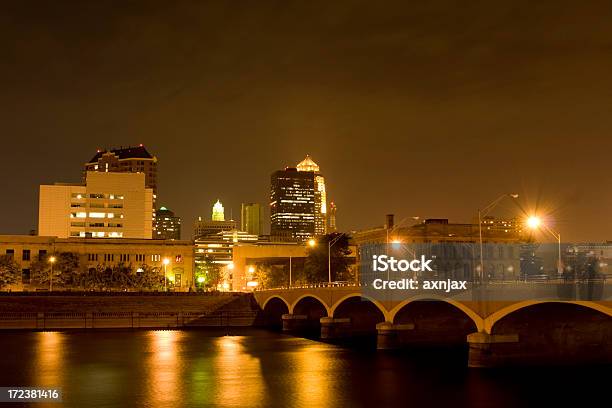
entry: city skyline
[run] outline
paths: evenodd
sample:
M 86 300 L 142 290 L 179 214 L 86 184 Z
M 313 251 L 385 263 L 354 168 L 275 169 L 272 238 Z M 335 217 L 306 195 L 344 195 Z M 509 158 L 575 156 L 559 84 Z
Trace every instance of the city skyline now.
M 35 16 L 27 5 L 16 4 L 6 10 L 2 32 L 8 57 L 0 70 L 6 84 L 0 101 L 6 157 L 0 164 L 3 188 L 12 198 L 1 203 L 1 233 L 26 233 L 36 225 L 36 186 L 61 180 L 78 182 L 83 164 L 97 148 L 143 144 L 159 158 L 159 197 L 187 222 L 207 212 L 208 203 L 220 197 L 237 215 L 242 202 L 267 203 L 269 173 L 309 154 L 324 168 L 330 197 L 340 208 L 336 219 L 340 230 L 364 229 L 380 224 L 384 214 L 393 213 L 398 217 L 445 218 L 469 223 L 479 208 L 504 192 L 518 192 L 524 202 L 549 208 L 558 230 L 571 241 L 603 241 L 611 237 L 612 177 L 608 167 L 612 128 L 607 112 L 612 61 L 606 47 L 612 42 L 611 9 L 592 3 L 570 8 L 569 3 L 539 4 L 508 2 L 475 9 L 443 1 L 414 8 L 401 2 L 391 3 L 384 12 L 359 3 L 306 5 L 292 4 L 284 11 L 269 5 L 251 6 L 237 14 L 229 6 L 157 4 L 143 13 L 138 7 L 126 9 L 58 2 L 51 6 L 38 4 Z M 236 27 L 228 36 L 227 26 Z M 49 67 L 42 76 L 40 66 Z
M 537 213 L 545 218 L 550 224 L 563 227 L 571 223 L 562 218 L 557 218 L 556 215 L 563 205 L 556 207 L 551 200 L 546 201 L 546 197 L 534 198 L 523 193 L 517 203 L 505 203 L 498 208 L 494 214 L 503 217 L 527 217 L 528 214 Z M 234 213 L 236 207 L 238 207 L 233 218 L 239 222 L 240 210 L 240 206 L 244 200 L 240 198 L 239 193 L 210 193 L 206 192 L 207 196 L 215 198 L 203 202 L 199 202 L 186 211 L 195 214 L 193 218 L 184 217 L 181 209 L 185 208 L 179 203 L 173 204 L 174 200 L 162 193 L 158 200 L 177 209 L 176 214 L 189 222 L 194 222 L 204 214 L 209 212 L 213 204 L 219 200 L 219 197 L 234 197 L 235 203 L 226 198 L 221 199 L 225 206 L 228 216 Z M 429 215 L 410 215 L 419 213 L 416 211 L 411 213 L 404 210 L 401 205 L 396 207 L 400 211 L 394 212 L 386 212 L 395 214 L 399 220 L 409 221 L 412 218 L 412 224 L 418 223 L 428 218 L 446 218 L 454 222 L 472 222 L 476 223 L 477 209 L 474 214 L 467 214 L 463 217 L 459 216 L 454 218 L 449 216 L 448 213 L 442 213 L 431 216 Z M 340 229 L 348 232 L 353 231 L 365 230 L 378 227 L 383 224 L 383 218 L 386 213 L 368 214 L 367 220 L 373 220 L 368 224 L 361 222 L 353 222 L 352 225 L 359 225 L 359 227 L 345 227 L 342 223 Z M 270 233 L 270 218 L 268 202 L 269 199 L 264 191 L 264 198 L 261 203 L 264 210 L 264 219 L 263 228 L 265 233 Z M 578 242 L 601 242 L 609 240 L 610 234 L 600 234 L 600 238 L 584 239 L 578 239 L 572 238 L 572 231 L 564 231 L 568 241 L 572 240 Z M 37 214 L 35 214 L 32 223 L 32 227 L 21 230 L 7 231 L 2 223 L 8 220 L 3 218 L 0 223 L 4 229 L 0 231 L 2 234 L 25 234 L 32 229 L 36 229 Z M 76 185 L 82 182 L 78 167 L 73 174 L 63 178 L 61 182 L 74 182 Z M 102 151 L 106 150 L 115 149 L 114 145 L 98 149 Z M 542 234 L 541 240 L 546 241 L 551 239 L 546 234 Z M 151 147 L 145 146 L 144 147 L 150 150 L 157 156 L 164 156 L 158 154 Z M 17 220 L 21 225 L 27 225 L 27 220 Z M 340 219 L 351 225 L 351 220 L 346 220 L 341 216 Z M 38 201 L 35 195 L 36 201 L 34 210 L 37 210 Z M 182 236 L 182 239 L 190 239 L 190 236 Z M 452 207 L 448 206 L 449 213 L 452 213 Z M 334 181 L 332 176 L 330 184 L 334 185 Z M 328 199 L 327 206 L 334 199 Z M 136 146 L 143 147 L 142 143 Z M 570 203 L 569 198 L 566 207 Z M 284 167 L 288 167 L 286 162 Z M 437 204 L 436 208 L 441 208 Z M 161 161 L 163 167 L 163 158 Z M 245 183 L 246 186 L 251 183 Z M 405 225 L 411 225 L 409 222 Z

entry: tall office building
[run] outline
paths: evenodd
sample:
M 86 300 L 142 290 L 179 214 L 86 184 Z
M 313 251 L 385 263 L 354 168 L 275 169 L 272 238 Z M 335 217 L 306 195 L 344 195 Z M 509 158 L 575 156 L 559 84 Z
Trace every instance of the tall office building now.
M 114 148 L 110 150 L 98 150 L 91 160 L 84 164 L 84 168 L 83 181 L 85 181 L 86 173 L 95 171 L 100 172 L 144 173 L 145 187 L 152 189 L 154 195 L 157 195 L 157 158 L 149 153 L 142 144 L 138 146 Z
M 218 199 L 217 202 L 213 205 L 212 214 L 212 220 L 215 221 L 225 221 L 224 212 L 224 208 L 222 204 Z
M 194 222 L 194 239 L 215 235 L 223 231 L 237 230 L 237 223 L 233 220 L 225 220 L 224 212 L 224 208 L 221 202 L 217 200 L 212 209 L 212 220 L 205 220 L 200 217 Z
M 181 232 L 181 218 L 175 215 L 175 213 L 166 207 L 162 206 L 157 210 L 154 225 L 154 239 L 175 240 L 180 240 Z
M 270 213 L 271 219 L 271 235 L 274 240 L 303 242 L 315 235 L 315 173 L 311 171 L 299 171 L 295 168 L 288 168 L 272 173 L 271 180 Z
M 336 214 L 337 208 L 334 202 L 330 202 L 329 219 L 327 231 L 327 233 L 332 233 L 337 231 L 336 222 Z
M 263 217 L 263 213 L 261 205 L 257 203 L 242 203 L 241 208 L 241 230 L 246 232 L 252 235 L 262 235 L 263 231 L 262 225 Z
M 327 219 L 326 190 L 324 177 L 319 172 L 320 168 L 311 158 L 308 154 L 305 159 L 297 165 L 297 170 L 301 172 L 314 172 L 314 198 L 315 230 L 314 235 L 317 236 L 324 235 L 327 230 Z
M 152 219 L 153 227 L 155 230 L 155 214 L 157 195 L 157 158 L 148 152 L 144 145 L 121 147 L 108 150 L 98 150 L 94 156 L 84 165 L 83 182 L 85 182 L 87 172 L 103 172 L 126 173 L 144 173 L 145 187 L 152 190 L 153 197 L 152 206 Z M 152 234 L 156 235 L 154 230 Z
M 40 185 L 38 232 L 40 236 L 55 236 L 59 238 L 75 237 L 96 238 L 152 238 L 152 189 L 145 187 L 145 174 L 87 172 L 85 184 L 68 184 Z

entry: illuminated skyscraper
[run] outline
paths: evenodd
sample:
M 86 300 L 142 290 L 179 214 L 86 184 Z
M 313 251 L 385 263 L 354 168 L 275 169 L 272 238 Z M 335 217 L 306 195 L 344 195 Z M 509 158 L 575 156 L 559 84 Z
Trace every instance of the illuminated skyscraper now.
M 295 168 L 287 168 L 273 173 L 271 177 L 271 193 L 270 202 L 271 224 L 271 235 L 274 240 L 296 241 L 303 242 L 315 235 L 315 173 L 311 171 L 299 171 Z
M 218 199 L 217 202 L 213 205 L 212 214 L 212 221 L 225 221 L 224 212 L 224 208 L 222 204 Z
M 330 202 L 329 219 L 327 231 L 327 233 L 332 233 L 337 231 L 336 222 L 336 214 L 337 208 L 334 202 Z
M 313 172 L 314 176 L 314 187 L 315 205 L 314 209 L 315 221 L 315 230 L 314 235 L 317 236 L 324 235 L 327 230 L 327 219 L 326 190 L 324 177 L 319 172 L 320 168 L 311 158 L 308 154 L 305 159 L 297 165 L 297 170 L 301 172 Z
M 241 230 L 253 235 L 260 235 L 263 233 L 262 228 L 262 223 L 263 215 L 261 205 L 257 203 L 242 203 L 241 208 Z

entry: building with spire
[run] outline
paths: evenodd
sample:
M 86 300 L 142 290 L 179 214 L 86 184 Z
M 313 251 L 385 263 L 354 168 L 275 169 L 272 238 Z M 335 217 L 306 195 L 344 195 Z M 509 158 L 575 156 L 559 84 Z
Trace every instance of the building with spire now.
M 211 220 L 205 220 L 201 217 L 198 217 L 194 224 L 194 239 L 197 239 L 208 236 L 215 235 L 223 231 L 231 231 L 237 229 L 237 222 L 232 219 L 228 220 L 225 220 L 224 211 L 224 207 L 218 199 L 212 207 L 212 215 Z
M 314 177 L 314 195 L 315 231 L 314 235 L 317 236 L 324 235 L 327 231 L 327 215 L 326 192 L 325 179 L 320 173 L 320 169 L 317 163 L 316 164 L 308 154 L 305 159 L 297 165 L 297 170 L 301 172 L 312 172 Z
M 218 199 L 214 205 L 213 204 L 212 215 L 212 221 L 225 221 L 224 212 L 224 208 L 222 204 Z

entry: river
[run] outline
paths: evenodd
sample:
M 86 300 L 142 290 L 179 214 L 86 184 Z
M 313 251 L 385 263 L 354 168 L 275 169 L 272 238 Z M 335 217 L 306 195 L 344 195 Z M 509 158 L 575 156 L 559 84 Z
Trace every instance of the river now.
M 466 357 L 462 351 L 404 353 L 376 352 L 372 347 L 342 347 L 261 330 L 250 329 L 231 333 L 207 331 L 115 331 L 47 332 L 13 332 L 0 334 L 0 343 L 3 354 L 0 365 L 0 386 L 33 386 L 60 387 L 63 392 L 63 407 L 249 407 L 356 407 L 365 406 L 382 407 L 395 406 L 502 407 L 566 405 L 571 402 L 581 406 L 593 405 L 588 401 L 607 394 L 607 374 L 610 367 L 504 369 L 486 370 L 465 368 Z M 31 403 L 35 407 L 55 406 L 59 404 Z

